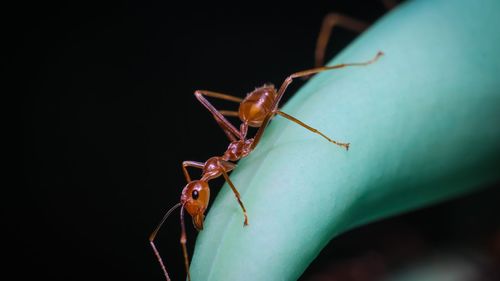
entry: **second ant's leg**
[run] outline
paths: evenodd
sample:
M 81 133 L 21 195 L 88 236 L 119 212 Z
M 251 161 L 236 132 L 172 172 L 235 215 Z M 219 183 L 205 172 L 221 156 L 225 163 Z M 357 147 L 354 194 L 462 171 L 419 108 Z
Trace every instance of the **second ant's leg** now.
M 232 190 L 239 204 L 243 211 L 244 217 L 244 224 L 245 226 L 248 225 L 248 219 L 247 215 L 246 210 L 242 201 L 241 200 L 240 195 L 238 191 L 230 179 L 228 175 L 224 170 L 223 173 L 222 173 L 227 183 L 228 183 Z
M 302 71 L 294 73 L 286 78 L 282 84 L 278 91 L 276 100 L 275 100 L 273 105 L 274 111 L 266 117 L 261 126 L 257 132 L 254 138 L 251 148 L 253 150 L 259 142 L 265 129 L 276 112 L 280 101 L 289 85 L 293 82 L 293 79 L 297 78 L 304 77 L 328 70 L 338 69 L 346 67 L 357 66 L 365 66 L 373 63 L 379 59 L 383 54 L 380 50 L 375 56 L 375 57 L 368 61 L 359 63 L 352 63 L 342 64 L 331 66 L 326 66 Z
M 315 67 L 321 67 L 324 63 L 324 58 L 326 49 L 332 30 L 335 26 L 339 26 L 349 30 L 354 31 L 359 33 L 365 30 L 369 25 L 369 24 L 359 20 L 341 14 L 335 13 L 330 13 L 325 16 L 323 22 L 317 41 L 315 53 Z
M 306 124 L 292 116 L 285 113 L 277 109 L 276 113 L 281 116 L 286 118 L 289 120 L 298 124 L 312 132 L 318 134 L 330 142 L 342 147 L 344 147 L 347 151 L 349 148 L 349 143 L 341 143 L 331 139 L 318 130 Z
M 394 0 L 383 0 L 381 1 L 384 6 L 387 10 L 391 10 L 392 9 L 396 6 L 398 5 L 398 1 Z
M 202 169 L 204 168 L 204 163 L 193 161 L 183 161 L 182 166 L 183 171 L 186 179 L 188 183 L 192 181 L 191 180 L 188 170 L 187 172 L 187 167 L 192 167 Z

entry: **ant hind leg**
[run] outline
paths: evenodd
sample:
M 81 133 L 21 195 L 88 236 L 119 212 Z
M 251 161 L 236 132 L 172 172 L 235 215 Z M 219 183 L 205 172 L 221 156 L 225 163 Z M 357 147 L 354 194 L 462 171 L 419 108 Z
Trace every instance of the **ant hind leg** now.
M 344 143 L 338 142 L 330 138 L 324 134 L 320 131 L 306 124 L 292 116 L 285 113 L 277 109 L 276 113 L 281 116 L 301 126 L 314 133 L 318 134 L 330 142 L 339 146 L 344 147 L 347 151 L 349 148 L 350 143 Z
M 383 52 L 379 51 L 373 58 L 367 61 L 354 63 L 346 63 L 330 66 L 325 66 L 301 71 L 294 73 L 287 77 L 280 87 L 273 105 L 274 110 L 265 118 L 255 136 L 251 147 L 252 151 L 257 145 L 260 141 L 262 136 L 270 121 L 274 116 L 276 114 L 278 114 L 278 106 L 288 86 L 292 83 L 294 79 L 298 78 L 305 77 L 325 71 L 330 70 L 351 67 L 367 66 L 375 62 L 382 56 L 383 56 Z

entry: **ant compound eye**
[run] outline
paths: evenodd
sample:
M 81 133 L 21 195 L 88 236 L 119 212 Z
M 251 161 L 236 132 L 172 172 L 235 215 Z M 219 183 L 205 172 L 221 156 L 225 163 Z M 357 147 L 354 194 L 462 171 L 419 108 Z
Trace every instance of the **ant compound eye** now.
M 193 190 L 192 193 L 192 198 L 195 200 L 197 200 L 199 196 L 199 194 L 197 190 Z

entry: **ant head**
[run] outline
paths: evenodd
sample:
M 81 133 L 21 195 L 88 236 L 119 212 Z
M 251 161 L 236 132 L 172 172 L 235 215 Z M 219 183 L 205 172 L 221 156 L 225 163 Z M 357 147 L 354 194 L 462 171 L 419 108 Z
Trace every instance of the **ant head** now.
M 209 201 L 210 196 L 210 192 L 208 184 L 206 181 L 199 180 L 195 180 L 188 183 L 184 188 L 182 192 L 181 199 L 181 203 L 187 211 L 192 217 L 194 226 L 198 230 L 202 230 L 203 228 L 204 213 L 207 208 Z

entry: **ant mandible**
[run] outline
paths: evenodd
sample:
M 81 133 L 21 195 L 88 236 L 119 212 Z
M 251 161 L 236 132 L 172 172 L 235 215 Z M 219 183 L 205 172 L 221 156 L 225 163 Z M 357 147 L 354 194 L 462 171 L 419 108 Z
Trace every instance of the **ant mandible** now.
M 231 141 L 225 153 L 221 156 L 216 156 L 209 159 L 204 163 L 192 161 L 183 161 L 182 167 L 187 184 L 182 191 L 180 201 L 169 210 L 149 237 L 149 241 L 165 275 L 167 281 L 170 281 L 170 277 L 154 242 L 158 232 L 165 221 L 174 210 L 180 207 L 181 236 L 180 241 L 182 248 L 188 280 L 191 280 L 189 270 L 189 259 L 186 246 L 186 234 L 184 218 L 184 209 L 192 216 L 193 224 L 198 231 L 203 229 L 204 215 L 209 203 L 210 193 L 208 181 L 218 177 L 223 176 L 235 195 L 244 215 L 244 225 L 248 225 L 248 217 L 245 208 L 238 191 L 230 179 L 228 173 L 236 167 L 235 162 L 252 152 L 260 140 L 263 133 L 272 118 L 277 114 L 304 127 L 314 133 L 318 134 L 330 142 L 343 147 L 347 150 L 349 147 L 349 143 L 341 143 L 331 139 L 316 129 L 289 115 L 279 110 L 278 105 L 285 91 L 295 78 L 306 77 L 323 71 L 353 66 L 366 66 L 376 61 L 384 53 L 378 52 L 375 57 L 368 61 L 359 63 L 351 63 L 320 67 L 298 72 L 288 76 L 278 90 L 272 85 L 265 85 L 256 89 L 248 94 L 244 99 L 220 93 L 200 90 L 195 91 L 195 96 L 212 114 L 217 122 Z M 240 103 L 239 111 L 218 111 L 204 96 L 216 98 Z M 192 180 L 187 169 L 191 167 L 202 169 L 202 177 L 198 180 Z M 242 122 L 238 131 L 224 116 L 238 116 Z M 259 128 L 254 138 L 247 139 L 248 127 Z

